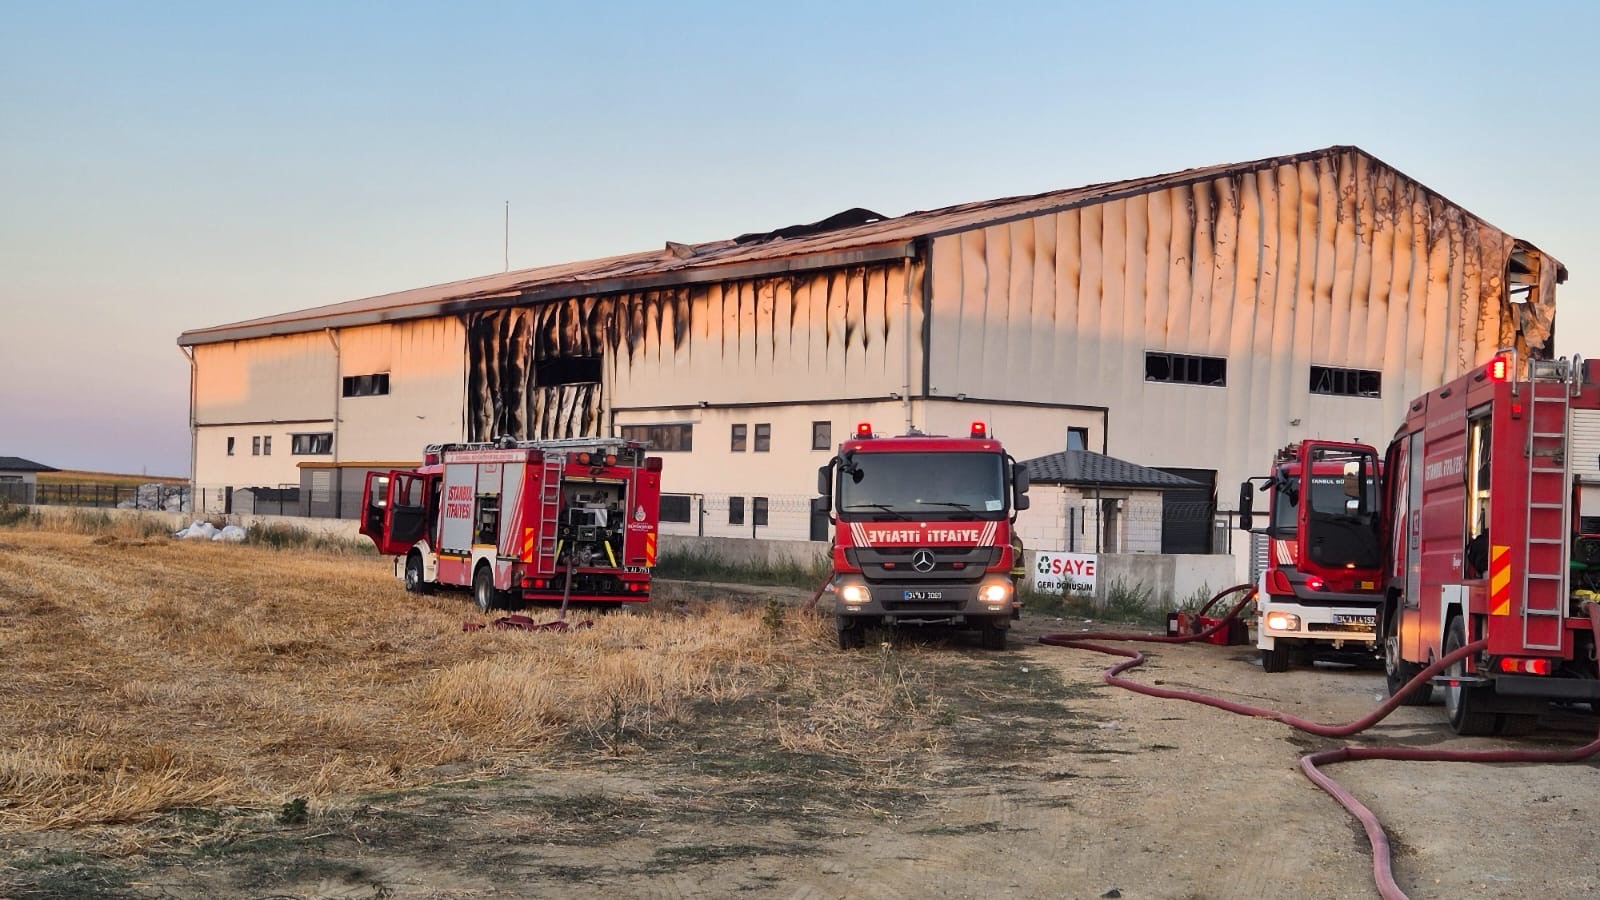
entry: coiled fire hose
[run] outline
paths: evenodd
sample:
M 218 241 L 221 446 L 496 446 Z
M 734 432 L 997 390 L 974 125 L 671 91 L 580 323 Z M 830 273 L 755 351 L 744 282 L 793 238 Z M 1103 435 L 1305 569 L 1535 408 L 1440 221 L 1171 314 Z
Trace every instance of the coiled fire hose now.
M 1230 623 L 1253 597 L 1253 585 L 1232 586 L 1213 597 L 1202 612 L 1231 593 L 1244 592 L 1244 596 L 1220 621 L 1197 633 L 1174 636 L 1136 633 L 1058 633 L 1041 636 L 1041 643 L 1128 658 L 1104 671 L 1102 678 L 1109 684 L 1152 696 L 1189 701 L 1248 716 L 1271 719 L 1312 734 L 1327 737 L 1344 737 L 1363 731 L 1393 713 L 1403 698 L 1457 661 L 1485 649 L 1487 640 L 1474 641 L 1435 661 L 1365 717 L 1339 726 L 1317 723 L 1275 710 L 1255 707 L 1199 693 L 1147 685 L 1121 678 L 1120 674 L 1145 663 L 1145 656 L 1137 650 L 1094 643 L 1105 640 L 1163 643 L 1184 643 L 1202 640 Z M 1431 762 L 1521 763 L 1563 763 L 1580 761 L 1600 753 L 1600 734 L 1590 743 L 1564 750 L 1427 750 L 1407 747 L 1347 745 L 1303 756 L 1299 765 L 1306 777 L 1336 800 L 1362 824 L 1371 850 L 1374 880 L 1383 900 L 1404 900 L 1407 896 L 1393 879 L 1389 840 L 1375 814 L 1318 766 L 1372 759 Z M 1600 605 L 1586 600 L 1583 607 L 1600 647 Z

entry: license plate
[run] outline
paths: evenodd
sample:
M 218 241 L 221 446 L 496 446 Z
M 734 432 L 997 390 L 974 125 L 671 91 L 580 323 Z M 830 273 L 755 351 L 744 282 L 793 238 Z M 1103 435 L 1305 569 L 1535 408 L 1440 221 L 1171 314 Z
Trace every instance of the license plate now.
M 943 591 L 905 590 L 903 599 L 911 601 L 943 600 Z
M 1335 621 L 1337 624 L 1366 626 L 1371 627 L 1375 627 L 1377 618 L 1373 615 L 1335 615 Z

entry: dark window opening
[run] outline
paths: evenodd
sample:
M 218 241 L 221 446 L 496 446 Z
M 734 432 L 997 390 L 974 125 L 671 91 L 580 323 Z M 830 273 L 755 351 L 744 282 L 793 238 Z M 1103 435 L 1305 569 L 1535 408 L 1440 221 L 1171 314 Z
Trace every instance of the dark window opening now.
M 1088 431 L 1087 427 L 1069 427 L 1067 431 L 1067 449 L 1083 451 L 1087 449 Z
M 342 379 L 343 385 L 343 398 L 386 395 L 390 393 L 388 373 L 377 373 L 377 374 L 346 376 Z
M 735 424 L 731 426 L 731 452 L 742 452 L 746 450 L 747 436 L 747 426 L 744 424 Z
M 623 439 L 647 444 L 652 449 L 659 451 L 692 451 L 692 424 L 671 424 L 667 425 L 638 425 L 622 426 L 620 430 Z
M 231 456 L 235 454 L 235 438 L 230 436 L 226 439 L 227 443 L 227 447 L 226 451 L 227 455 Z
M 660 522 L 687 523 L 691 522 L 692 499 L 691 495 L 679 494 L 661 494 L 659 501 L 659 518 Z
M 272 439 L 270 435 L 262 437 L 262 455 L 271 455 L 271 443 Z
M 743 497 L 729 497 L 729 511 L 728 522 L 732 525 L 742 525 L 745 521 L 745 506 Z
M 752 500 L 753 525 L 758 526 L 767 526 L 769 513 L 769 501 L 767 497 L 754 497 Z
M 539 386 L 597 383 L 601 381 L 601 357 L 560 357 L 536 361 L 534 365 L 535 384 Z
M 1146 381 L 1215 386 L 1226 386 L 1226 362 L 1225 358 L 1147 351 L 1146 356 Z
M 831 421 L 813 421 L 812 426 L 812 450 L 829 450 L 833 448 L 831 436 Z
M 252 455 L 257 456 L 261 455 L 261 436 L 252 436 Z
M 1310 366 L 1309 387 L 1311 393 L 1317 394 L 1376 398 L 1381 396 L 1381 373 L 1377 371 L 1318 366 Z
M 333 445 L 333 433 L 317 433 L 313 434 L 291 434 L 292 447 L 290 452 L 294 455 L 331 455 Z
M 754 449 L 755 452 L 769 452 L 771 440 L 771 424 L 755 424 Z

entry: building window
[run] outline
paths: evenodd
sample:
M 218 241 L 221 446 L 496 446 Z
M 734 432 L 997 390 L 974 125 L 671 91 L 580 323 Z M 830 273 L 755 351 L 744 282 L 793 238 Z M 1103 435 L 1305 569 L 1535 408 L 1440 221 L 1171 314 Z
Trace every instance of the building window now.
M 745 509 L 744 498 L 740 496 L 729 497 L 729 510 L 728 521 L 730 525 L 743 525 L 745 521 Z
M 744 452 L 746 449 L 747 433 L 747 426 L 744 424 L 735 424 L 731 426 L 731 452 Z
M 663 522 L 686 523 L 691 522 L 692 499 L 691 495 L 681 494 L 661 494 L 659 502 L 659 520 Z
M 831 434 L 831 421 L 813 421 L 812 426 L 812 450 L 829 450 L 833 449 Z
M 343 396 L 347 398 L 355 397 L 386 395 L 390 393 L 388 372 L 367 375 L 345 376 L 343 380 Z
M 271 435 L 262 436 L 262 455 L 271 455 Z
M 540 387 L 573 384 L 589 384 L 601 382 L 601 362 L 599 357 L 561 357 L 536 361 L 534 365 L 534 384 Z
M 1225 386 L 1227 362 L 1225 358 L 1146 351 L 1146 381 L 1189 384 L 1211 386 Z
M 755 424 L 754 447 L 754 452 L 769 452 L 771 440 L 771 424 Z
M 1377 398 L 1381 396 L 1381 373 L 1377 371 L 1318 366 L 1314 365 L 1310 367 L 1309 388 L 1311 393 L 1317 394 Z
M 1088 431 L 1087 427 L 1069 427 L 1067 430 L 1067 450 L 1087 450 Z
M 257 456 L 261 455 L 261 436 L 252 436 L 252 455 Z
M 758 526 L 768 526 L 769 502 L 768 497 L 753 497 L 752 502 L 753 525 Z
M 692 424 L 665 424 L 663 425 L 633 425 L 621 427 L 621 436 L 626 440 L 641 442 L 658 451 L 692 451 Z
M 226 452 L 229 457 L 235 454 L 235 446 L 236 438 L 231 436 L 226 438 Z
M 292 445 L 291 450 L 292 455 L 331 455 L 333 445 L 333 433 L 316 433 L 314 434 L 291 434 Z

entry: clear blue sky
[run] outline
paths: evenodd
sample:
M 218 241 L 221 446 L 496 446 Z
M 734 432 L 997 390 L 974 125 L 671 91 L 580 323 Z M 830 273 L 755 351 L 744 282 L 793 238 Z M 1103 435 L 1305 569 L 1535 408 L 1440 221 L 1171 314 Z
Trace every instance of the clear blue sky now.
M 1349 143 L 1360 145 L 1501 227 L 1556 254 L 1574 273 L 1560 294 L 1560 351 L 1600 354 L 1600 216 L 1600 15 L 1593 4 L 1261 5 L 1098 4 L 1076 11 L 1050 4 L 550 4 L 97 4 L 0 1 L 0 451 L 64 467 L 186 473 L 188 366 L 173 343 L 179 331 L 500 270 L 503 201 L 512 201 L 511 264 L 520 268 L 806 222 L 858 204 L 887 214 Z

